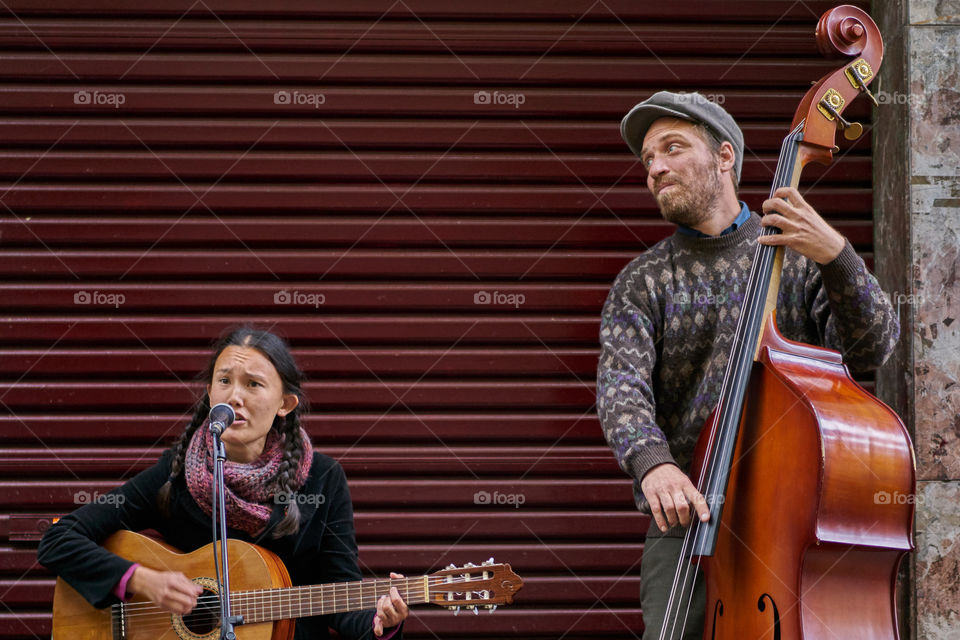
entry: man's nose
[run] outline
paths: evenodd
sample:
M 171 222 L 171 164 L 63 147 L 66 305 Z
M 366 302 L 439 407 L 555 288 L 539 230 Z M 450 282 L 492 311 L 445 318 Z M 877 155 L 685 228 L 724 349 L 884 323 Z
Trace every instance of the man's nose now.
M 658 177 L 669 170 L 663 158 L 656 154 L 651 160 L 648 170 L 649 175 L 653 177 Z

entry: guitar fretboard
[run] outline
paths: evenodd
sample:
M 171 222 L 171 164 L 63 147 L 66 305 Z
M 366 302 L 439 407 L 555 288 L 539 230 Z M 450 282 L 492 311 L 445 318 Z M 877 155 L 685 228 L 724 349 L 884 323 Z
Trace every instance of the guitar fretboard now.
M 391 587 L 396 587 L 407 604 L 423 604 L 429 601 L 428 575 L 414 578 L 382 579 L 250 591 L 232 592 L 231 607 L 234 613 L 243 616 L 245 623 L 253 623 L 305 617 L 375 608 L 378 598 L 389 594 Z

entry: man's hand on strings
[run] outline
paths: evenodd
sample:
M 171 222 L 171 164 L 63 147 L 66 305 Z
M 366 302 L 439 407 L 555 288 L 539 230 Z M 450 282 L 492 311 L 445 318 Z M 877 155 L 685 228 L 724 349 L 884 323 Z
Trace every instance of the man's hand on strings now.
M 710 514 L 705 499 L 688 477 L 675 464 L 665 463 L 654 467 L 645 474 L 641 482 L 641 490 L 649 503 L 657 526 L 664 532 L 678 523 L 685 527 L 689 526 L 691 519 L 691 504 L 701 520 L 705 522 L 709 520 Z
M 774 246 L 782 245 L 789 247 L 808 258 L 820 264 L 830 263 L 840 254 L 846 243 L 844 236 L 834 229 L 806 202 L 794 187 L 781 187 L 774 192 L 774 197 L 763 202 L 762 209 L 765 214 L 760 222 L 764 226 L 778 227 L 783 233 L 774 235 L 760 236 L 759 243 Z

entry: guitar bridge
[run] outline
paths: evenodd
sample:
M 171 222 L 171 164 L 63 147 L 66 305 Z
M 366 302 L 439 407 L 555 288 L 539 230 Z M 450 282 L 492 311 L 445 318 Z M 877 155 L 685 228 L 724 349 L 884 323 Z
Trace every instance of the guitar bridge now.
M 122 602 L 111 607 L 111 618 L 112 636 L 113 640 L 126 640 L 127 636 L 127 617 L 126 604 Z

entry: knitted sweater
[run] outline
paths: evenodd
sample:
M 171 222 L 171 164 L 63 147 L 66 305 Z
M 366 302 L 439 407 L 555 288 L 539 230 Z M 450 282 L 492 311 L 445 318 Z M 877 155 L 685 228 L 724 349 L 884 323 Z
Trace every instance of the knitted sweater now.
M 629 263 L 618 275 L 604 304 L 600 334 L 601 350 L 597 380 L 597 408 L 604 435 L 622 469 L 633 478 L 634 496 L 639 509 L 649 514 L 649 506 L 640 490 L 640 480 L 654 465 L 672 462 L 688 473 L 692 454 L 701 430 L 717 403 L 760 228 L 760 217 L 754 213 L 739 229 L 717 237 L 695 237 L 676 232 Z M 785 253 L 777 306 L 777 327 L 788 339 L 837 349 L 851 370 L 865 372 L 882 364 L 891 352 L 899 335 L 899 322 L 886 294 L 848 242 L 836 260 L 822 266 L 789 249 Z

